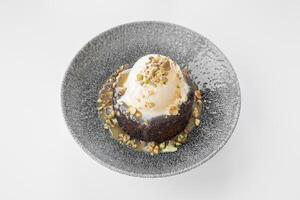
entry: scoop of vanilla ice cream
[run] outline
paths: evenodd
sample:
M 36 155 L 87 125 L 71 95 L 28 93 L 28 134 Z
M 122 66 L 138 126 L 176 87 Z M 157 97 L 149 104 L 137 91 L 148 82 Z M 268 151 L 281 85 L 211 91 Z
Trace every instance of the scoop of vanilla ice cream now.
M 128 77 L 124 85 L 126 89 L 125 94 L 117 102 L 123 102 L 129 106 L 135 107 L 137 109 L 141 112 L 144 119 L 148 119 L 159 116 L 164 115 L 169 115 L 169 110 L 171 106 L 177 106 L 186 101 L 189 87 L 184 78 L 181 70 L 179 66 L 173 61 L 169 58 L 161 55 L 152 54 L 141 57 L 130 70 Z M 164 84 L 155 85 L 151 84 L 141 84 L 137 77 L 145 72 L 148 62 L 151 57 L 156 57 L 160 56 L 161 58 L 168 59 L 170 63 L 170 68 L 167 75 L 166 74 L 167 82 Z

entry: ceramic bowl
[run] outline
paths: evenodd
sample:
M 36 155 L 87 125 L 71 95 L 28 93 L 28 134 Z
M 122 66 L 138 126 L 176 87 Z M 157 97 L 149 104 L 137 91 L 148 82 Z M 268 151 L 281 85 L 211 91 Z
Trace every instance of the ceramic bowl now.
M 241 103 L 239 84 L 237 77 L 230 63 L 223 53 L 210 41 L 196 32 L 175 24 L 149 21 L 150 22 L 136 22 L 118 26 L 100 34 L 87 43 L 79 52 L 72 61 L 65 75 L 61 91 L 63 114 L 72 135 L 85 152 L 102 165 L 118 172 L 133 176 L 146 177 L 163 177 L 178 174 L 199 166 L 215 155 L 225 144 L 232 134 L 238 120 Z M 202 93 L 203 99 L 203 107 L 201 115 L 201 126 L 195 129 L 190 133 L 187 143 L 173 153 L 164 153 L 154 156 L 132 150 L 112 139 L 107 131 L 103 127 L 103 123 L 99 120 L 96 105 L 99 90 L 110 74 L 123 64 L 133 64 L 142 56 L 152 53 L 166 55 L 175 61 L 182 67 L 188 66 L 191 78 L 198 86 Z

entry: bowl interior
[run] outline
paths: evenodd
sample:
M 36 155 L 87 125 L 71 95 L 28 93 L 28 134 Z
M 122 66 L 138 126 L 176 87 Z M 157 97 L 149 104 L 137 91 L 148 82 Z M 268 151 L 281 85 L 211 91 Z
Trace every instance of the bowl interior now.
M 87 153 L 102 164 L 112 169 L 129 175 L 147 177 L 157 177 L 178 174 L 201 164 L 214 155 L 228 140 L 237 122 L 240 106 L 240 93 L 238 81 L 234 71 L 229 62 L 220 50 L 204 37 L 186 28 L 172 24 L 157 22 L 139 22 L 119 26 L 102 33 L 93 39 L 76 55 L 66 73 L 62 88 L 62 105 L 67 124 L 76 140 Z M 178 63 L 181 67 L 188 66 L 192 78 L 201 90 L 203 97 L 203 108 L 201 118 L 201 126 L 193 131 L 189 136 L 187 143 L 173 153 L 166 153 L 153 156 L 131 150 L 112 139 L 104 128 L 102 123 L 98 118 L 96 103 L 99 89 L 110 74 L 120 66 L 127 63 L 132 64 L 142 56 L 151 53 L 161 54 L 168 56 Z

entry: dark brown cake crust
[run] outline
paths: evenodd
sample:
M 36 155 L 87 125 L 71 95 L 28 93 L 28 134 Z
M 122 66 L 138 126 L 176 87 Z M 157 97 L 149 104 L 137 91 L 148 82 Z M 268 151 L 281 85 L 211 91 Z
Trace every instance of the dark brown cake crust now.
M 115 111 L 118 115 L 116 117 L 120 128 L 130 135 L 133 138 L 141 140 L 148 142 L 153 141 L 159 143 L 169 140 L 184 130 L 191 116 L 192 111 L 192 107 L 194 99 L 194 93 L 193 86 L 191 81 L 186 73 L 183 74 L 187 82 L 190 87 L 190 90 L 188 94 L 188 98 L 186 102 L 180 105 L 179 114 L 175 116 L 170 115 L 160 116 L 149 120 L 147 125 L 137 119 L 129 117 L 128 113 L 126 114 L 127 110 L 125 106 L 121 105 L 117 106 L 117 99 L 120 98 L 114 91 L 113 103 Z

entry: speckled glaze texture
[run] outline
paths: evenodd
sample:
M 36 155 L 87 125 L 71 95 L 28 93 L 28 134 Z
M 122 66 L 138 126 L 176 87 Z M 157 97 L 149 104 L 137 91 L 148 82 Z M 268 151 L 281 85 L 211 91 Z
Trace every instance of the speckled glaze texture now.
M 235 73 L 230 63 L 221 51 L 207 39 L 195 32 L 177 25 L 160 22 L 137 22 L 118 26 L 100 34 L 85 45 L 72 61 L 65 75 L 62 87 L 62 106 L 66 122 L 74 138 L 89 155 L 101 164 L 113 170 L 129 175 L 143 177 L 163 177 L 181 173 L 200 165 L 211 158 L 223 147 L 230 137 L 238 120 L 241 102 L 239 84 Z M 144 55 L 154 53 L 168 56 L 178 63 L 181 67 L 188 66 L 192 80 L 197 84 L 202 93 L 203 99 L 203 108 L 201 116 L 201 126 L 190 133 L 187 143 L 173 153 L 165 153 L 154 156 L 132 150 L 112 139 L 108 133 L 103 127 L 103 123 L 99 120 L 96 105 L 99 90 L 107 77 L 120 66 L 127 63 L 132 64 Z

